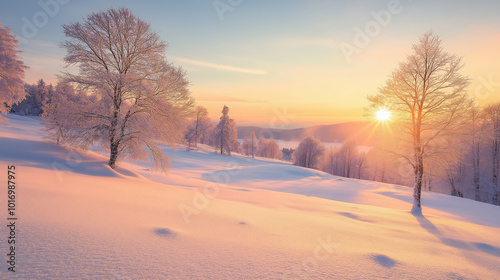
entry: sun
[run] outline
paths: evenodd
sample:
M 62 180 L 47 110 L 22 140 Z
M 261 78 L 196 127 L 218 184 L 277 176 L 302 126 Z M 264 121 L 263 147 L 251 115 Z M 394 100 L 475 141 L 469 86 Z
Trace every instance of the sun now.
M 391 116 L 391 112 L 388 110 L 384 108 L 379 110 L 376 113 L 376 119 L 379 121 L 387 121 L 389 120 Z

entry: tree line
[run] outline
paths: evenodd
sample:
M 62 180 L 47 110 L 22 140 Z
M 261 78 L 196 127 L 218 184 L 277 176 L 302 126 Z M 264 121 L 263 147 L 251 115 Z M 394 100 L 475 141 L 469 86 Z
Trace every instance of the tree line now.
M 292 153 L 293 164 L 299 166 L 321 170 L 334 175 L 351 178 L 364 179 L 368 179 L 370 176 L 371 170 L 369 170 L 368 160 L 369 154 L 358 146 L 355 141 L 349 139 L 337 146 L 331 146 L 327 148 L 325 146 L 320 140 L 312 136 L 307 136 L 299 143 L 298 148 Z
M 196 149 L 198 144 L 205 144 L 213 147 L 221 154 L 231 155 L 231 152 L 238 152 L 244 155 L 254 157 L 256 156 L 275 159 L 282 159 L 283 154 L 274 138 L 267 139 L 262 135 L 258 140 L 253 130 L 249 136 L 245 136 L 241 144 L 237 136 L 237 129 L 235 120 L 229 117 L 229 108 L 224 105 L 220 119 L 217 125 L 212 124 L 206 108 L 202 106 L 197 106 L 191 121 L 188 126 L 184 138 L 188 150 Z
M 195 110 L 193 119 L 190 124 L 189 124 L 185 134 L 184 139 L 187 144 L 187 149 L 192 150 L 197 147 L 198 143 L 210 145 L 222 154 L 231 155 L 231 152 L 238 152 L 240 146 L 237 137 L 237 131 L 235 119 L 230 118 L 229 113 L 229 107 L 224 105 L 221 113 L 222 113 L 218 124 L 214 126 L 211 122 L 206 108 L 202 106 L 197 106 Z

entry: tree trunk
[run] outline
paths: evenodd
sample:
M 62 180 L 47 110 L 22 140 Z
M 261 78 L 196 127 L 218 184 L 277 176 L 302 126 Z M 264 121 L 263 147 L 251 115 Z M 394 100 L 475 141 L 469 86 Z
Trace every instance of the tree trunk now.
M 220 154 L 223 155 L 224 138 L 225 137 L 224 132 L 224 128 L 225 124 L 223 124 L 222 126 L 221 124 L 220 137 Z
M 60 145 L 60 141 L 62 137 L 63 133 L 61 127 L 59 126 L 57 137 L 56 142 L 57 145 Z
M 195 128 L 195 133 L 194 146 L 197 147 L 198 138 L 199 122 L 199 118 L 197 117 Z
M 473 179 L 475 191 L 475 199 L 476 201 L 480 201 L 480 146 L 479 142 L 474 144 L 473 159 Z
M 499 158 L 499 154 L 500 144 L 498 140 L 494 138 L 493 143 L 493 149 L 492 154 L 493 152 L 492 165 L 492 178 L 493 184 L 495 188 L 498 186 L 498 181 L 499 165 L 500 161 Z
M 252 158 L 254 158 L 254 153 L 255 149 L 253 137 L 251 135 L 252 141 L 252 147 L 251 145 L 252 149 L 251 151 L 252 155 Z
M 115 169 L 116 165 L 116 163 L 118 156 L 118 145 L 115 143 L 111 143 L 110 148 L 110 158 L 108 164 L 112 169 Z
M 423 159 L 421 155 L 417 155 L 417 158 L 414 170 L 415 172 L 414 194 L 413 195 L 414 200 L 413 207 L 411 211 L 414 214 L 421 214 L 422 210 L 421 209 L 421 194 L 423 179 L 424 168 L 423 167 Z
M 118 125 L 118 123 L 119 107 L 115 106 L 115 111 L 114 111 L 110 126 L 110 158 L 108 164 L 112 169 L 115 169 L 116 165 L 116 161 L 118 157 L 118 143 L 116 140 L 116 136 Z

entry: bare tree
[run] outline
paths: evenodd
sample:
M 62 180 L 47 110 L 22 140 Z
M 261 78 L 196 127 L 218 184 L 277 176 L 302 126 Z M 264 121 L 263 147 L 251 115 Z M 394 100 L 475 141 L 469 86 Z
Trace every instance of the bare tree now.
M 87 98 L 83 92 L 78 93 L 70 83 L 62 81 L 57 84 L 53 92 L 43 101 L 42 108 L 43 112 L 41 116 L 46 122 L 44 123 L 45 129 L 48 133 L 48 138 L 56 142 L 57 145 L 62 144 L 66 139 L 68 132 L 71 128 L 71 120 L 73 117 L 75 107 L 83 107 L 92 105 L 93 101 L 92 98 Z
M 263 135 L 259 138 L 258 143 L 258 155 L 261 157 L 269 157 L 268 142 L 268 141 Z
M 18 48 L 19 41 L 15 39 L 15 35 L 11 34 L 10 28 L 6 27 L 4 28 L 0 22 L 0 98 L 0 113 L 4 114 L 9 112 L 9 108 L 14 104 L 23 100 L 26 94 L 24 87 L 24 70 L 28 68 L 24 65 L 19 56 L 21 52 Z M 0 115 L 0 123 L 4 118 Z
M 197 143 L 202 139 L 206 138 L 208 133 L 208 130 L 210 126 L 210 119 L 208 116 L 208 112 L 206 108 L 202 106 L 197 106 L 195 109 L 195 118 L 193 122 L 194 130 L 194 142 L 197 147 Z
M 480 125 L 479 112 L 477 108 L 472 108 L 468 116 L 470 119 L 470 133 L 469 131 L 471 142 L 472 168 L 473 172 L 473 182 L 475 193 L 475 200 L 480 201 L 481 178 L 480 169 L 481 163 L 481 147 L 482 139 L 480 131 Z
M 103 12 L 92 13 L 80 22 L 63 25 L 64 33 L 68 39 L 61 45 L 68 50 L 64 60 L 68 66 L 77 65 L 79 70 L 78 74 L 65 73 L 65 80 L 74 83 L 89 96 L 93 96 L 97 100 L 92 107 L 75 107 L 73 127 L 79 128 L 69 138 L 70 142 L 76 146 L 85 147 L 94 143 L 109 147 L 109 167 L 115 168 L 117 160 L 125 156 L 142 159 L 147 159 L 146 147 L 156 168 L 166 170 L 169 164 L 168 158 L 161 148 L 160 143 L 173 144 L 182 138 L 185 126 L 185 119 L 193 105 L 184 71 L 179 67 L 174 67 L 166 61 L 165 52 L 167 46 L 151 28 L 150 24 L 134 16 L 128 8 L 115 9 L 111 8 Z
M 184 137 L 187 142 L 187 149 L 188 151 L 193 149 L 193 146 L 197 146 L 193 143 L 195 143 L 195 128 L 193 125 L 189 125 L 187 129 Z
M 423 35 L 417 44 L 413 45 L 413 53 L 406 58 L 392 74 L 384 86 L 379 89 L 379 93 L 368 97 L 372 111 L 387 107 L 393 114 L 393 119 L 399 122 L 400 140 L 410 145 L 412 149 L 411 154 L 399 153 L 412 165 L 414 172 L 414 200 L 412 213 L 421 214 L 421 193 L 424 174 L 424 162 L 431 154 L 430 147 L 434 145 L 436 139 L 459 126 L 463 125 L 461 116 L 466 112 L 473 102 L 467 97 L 466 88 L 469 84 L 469 79 L 458 73 L 463 66 L 461 58 L 443 51 L 439 37 L 430 32 Z M 433 149 L 432 154 L 438 151 Z
M 208 116 L 208 112 L 206 108 L 202 106 L 197 106 L 194 111 L 194 117 L 192 121 L 189 125 L 185 133 L 185 138 L 188 143 L 187 149 L 190 150 L 192 146 L 197 147 L 197 143 L 202 142 L 207 140 L 209 136 L 209 131 L 211 123 L 210 124 L 210 119 Z
M 353 177 L 353 170 L 355 167 L 356 160 L 359 154 L 356 143 L 354 141 L 350 140 L 345 140 L 347 141 L 344 141 L 340 149 L 339 154 L 342 159 L 343 169 L 343 174 L 340 176 L 349 177 L 347 178 Z
M 334 175 L 337 175 L 336 172 L 337 163 L 336 156 L 338 152 L 338 149 L 334 147 L 330 147 L 326 149 L 325 148 L 325 152 L 321 166 L 321 170 Z
M 279 148 L 279 147 L 274 138 L 270 138 L 268 142 L 268 154 L 269 158 L 278 159 L 282 159 L 283 157 L 282 151 Z
M 311 136 L 308 136 L 302 140 L 299 145 L 296 151 L 292 154 L 294 164 L 300 166 L 310 168 L 318 168 L 319 163 L 321 162 L 322 158 L 325 153 L 325 148 L 319 139 L 315 138 Z
M 356 166 L 357 166 L 357 171 L 358 179 L 362 179 L 363 176 L 362 176 L 364 168 L 366 167 L 367 161 L 367 156 L 366 152 L 359 152 L 358 155 Z
M 240 152 L 245 155 L 248 156 L 249 154 L 249 141 L 247 136 L 245 136 L 242 143 L 241 147 L 241 151 Z
M 252 157 L 253 158 L 254 158 L 257 150 L 257 138 L 254 131 L 252 130 L 250 134 L 249 141 L 249 147 Z

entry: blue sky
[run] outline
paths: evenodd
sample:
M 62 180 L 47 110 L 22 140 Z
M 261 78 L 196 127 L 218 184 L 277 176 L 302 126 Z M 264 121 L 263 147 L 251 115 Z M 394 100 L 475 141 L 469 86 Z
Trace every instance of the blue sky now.
M 285 1 L 243 0 L 220 17 L 211 0 L 155 1 L 79 1 L 73 0 L 3 1 L 0 5 L 0 22 L 22 38 L 20 46 L 26 64 L 30 66 L 26 78 L 30 84 L 41 78 L 56 83 L 56 75 L 64 65 L 61 60 L 66 51 L 56 46 L 63 41 L 62 25 L 80 20 L 89 13 L 122 6 L 130 8 L 136 16 L 151 23 L 153 29 L 168 43 L 167 58 L 187 69 L 192 91 L 198 103 L 207 107 L 212 118 L 218 118 L 223 105 L 227 104 L 231 110 L 230 114 L 240 124 L 255 124 L 265 126 L 289 127 L 363 120 L 363 107 L 367 105 L 366 95 L 375 93 L 391 72 L 411 51 L 411 47 L 425 31 L 432 30 L 442 38 L 445 50 L 463 57 L 466 64 L 462 72 L 474 80 L 469 91 L 482 104 L 500 99 L 500 1 L 421 1 L 413 0 L 357 1 L 295 0 Z M 379 28 L 359 52 L 347 58 L 340 47 L 343 43 L 353 46 L 358 27 L 363 33 L 369 24 L 379 24 Z M 399 13 L 393 13 L 385 27 L 376 22 L 373 14 L 389 10 L 387 5 L 397 5 Z M 48 16 L 40 3 L 57 3 L 56 13 Z M 36 27 L 35 33 L 27 27 L 27 20 Z M 219 0 L 227 5 L 238 1 Z M 43 12 L 48 20 L 44 22 Z

